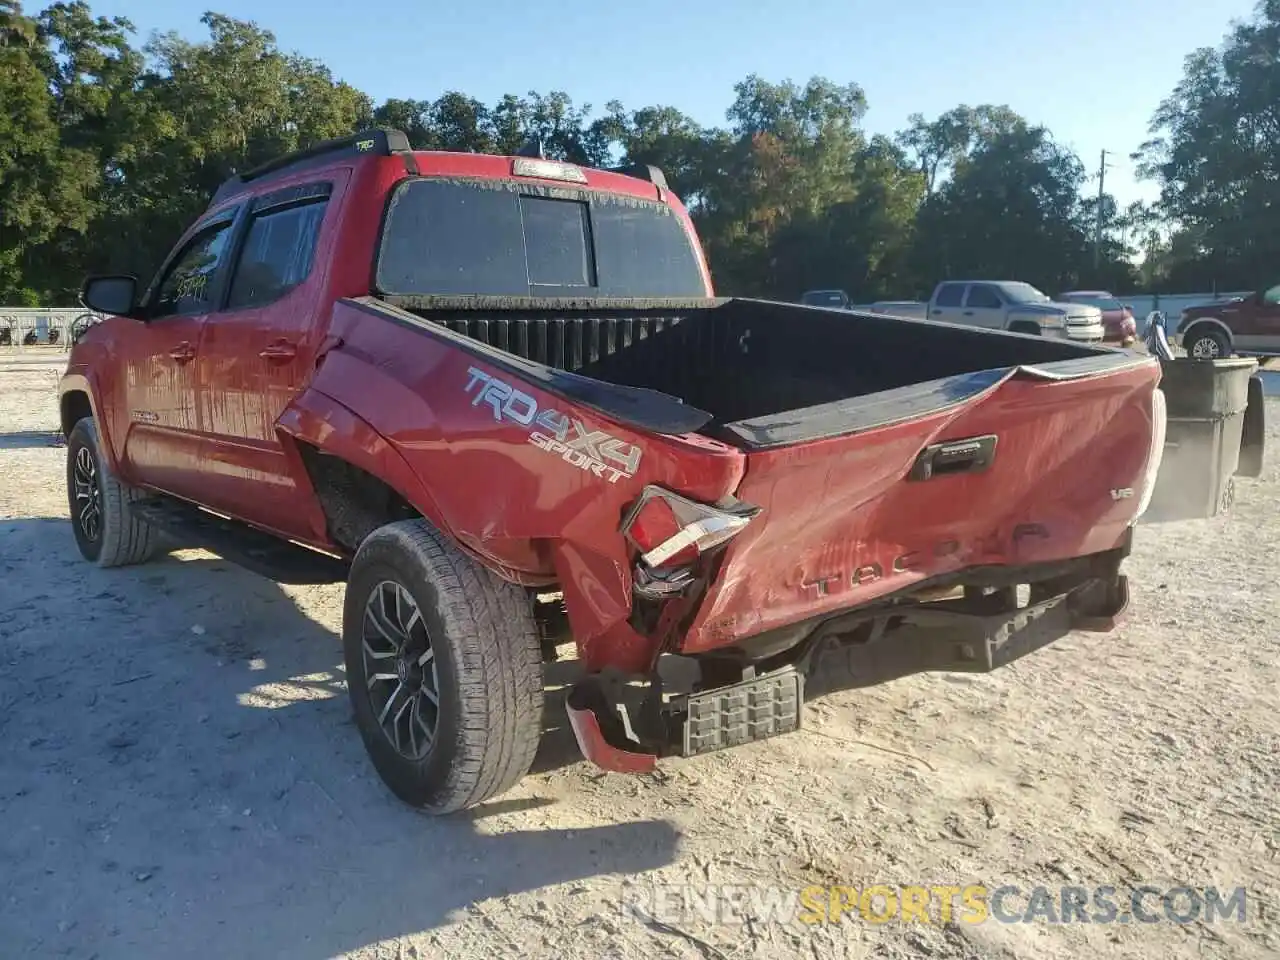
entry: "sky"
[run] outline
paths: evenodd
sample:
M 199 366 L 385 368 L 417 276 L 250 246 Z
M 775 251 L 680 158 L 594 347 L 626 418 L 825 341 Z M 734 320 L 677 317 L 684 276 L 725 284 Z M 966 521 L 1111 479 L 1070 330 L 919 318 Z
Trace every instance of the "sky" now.
M 207 33 L 198 20 L 206 8 L 255 23 L 275 34 L 280 47 L 325 61 L 335 75 L 380 101 L 390 97 L 431 99 L 455 89 L 491 104 L 505 93 L 565 91 L 579 104 L 620 100 L 629 110 L 650 105 L 673 105 L 704 125 L 723 125 L 735 84 L 753 72 L 772 82 L 822 75 L 838 83 L 857 82 L 870 103 L 864 126 L 870 133 L 894 133 L 917 111 L 930 119 L 959 104 L 1005 103 L 1076 151 L 1096 177 L 1102 149 L 1108 150 L 1106 186 L 1121 204 L 1158 195 L 1154 183 L 1136 181 L 1130 155 L 1147 137 L 1151 114 L 1180 80 L 1184 56 L 1196 48 L 1218 45 L 1234 19 L 1250 17 L 1254 0 L 1080 0 L 1070 3 L 998 0 L 687 0 L 687 5 L 513 0 L 476 3 L 388 0 L 354 5 L 346 15 L 322 14 L 319 0 L 89 0 L 97 14 L 128 16 L 142 40 L 158 29 L 201 40 Z

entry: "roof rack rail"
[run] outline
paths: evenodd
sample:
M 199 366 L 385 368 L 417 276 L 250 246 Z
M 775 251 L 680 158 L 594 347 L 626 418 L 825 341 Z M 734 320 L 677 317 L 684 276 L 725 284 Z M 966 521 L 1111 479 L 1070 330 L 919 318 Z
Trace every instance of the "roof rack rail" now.
M 260 179 L 265 176 L 321 159 L 336 159 L 344 154 L 384 156 L 404 154 L 411 159 L 411 147 L 405 132 L 389 128 L 372 128 L 341 137 L 320 142 L 301 150 L 282 155 L 242 173 L 235 173 L 220 186 L 210 202 L 211 206 L 236 193 L 248 182 Z
M 644 164 L 630 164 L 618 167 L 608 168 L 608 172 L 621 174 L 648 181 L 662 190 L 669 190 L 668 182 L 662 170 L 656 166 Z

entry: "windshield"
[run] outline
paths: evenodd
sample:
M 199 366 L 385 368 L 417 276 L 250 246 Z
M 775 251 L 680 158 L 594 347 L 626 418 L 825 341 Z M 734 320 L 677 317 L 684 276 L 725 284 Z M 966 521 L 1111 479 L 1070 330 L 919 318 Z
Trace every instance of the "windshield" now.
M 1045 294 L 1030 284 L 1019 282 L 999 283 L 999 288 L 1012 303 L 1048 303 L 1052 300 Z
M 707 291 L 694 245 L 680 218 L 667 205 L 631 197 L 513 182 L 421 178 L 405 180 L 394 192 L 383 227 L 376 273 L 377 290 L 383 294 L 442 296 L 599 297 L 706 297 Z

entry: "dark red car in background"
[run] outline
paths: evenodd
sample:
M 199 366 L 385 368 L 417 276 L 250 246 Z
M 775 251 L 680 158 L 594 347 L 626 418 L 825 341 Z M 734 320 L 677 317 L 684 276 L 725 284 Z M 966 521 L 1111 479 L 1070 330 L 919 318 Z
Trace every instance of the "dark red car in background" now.
M 1085 304 L 1095 306 L 1102 310 L 1102 315 L 1105 332 L 1104 341 L 1125 346 L 1131 345 L 1136 339 L 1136 321 L 1131 306 L 1122 303 L 1108 291 L 1073 291 L 1063 293 L 1057 298 L 1060 302 Z

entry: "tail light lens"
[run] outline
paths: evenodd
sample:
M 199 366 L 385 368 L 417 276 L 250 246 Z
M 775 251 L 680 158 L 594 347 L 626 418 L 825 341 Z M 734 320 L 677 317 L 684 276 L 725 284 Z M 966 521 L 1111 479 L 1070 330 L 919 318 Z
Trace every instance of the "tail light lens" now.
M 744 529 L 760 509 L 744 505 L 728 510 L 697 502 L 656 486 L 648 486 L 623 520 L 622 533 L 640 554 L 635 569 L 637 590 L 648 595 L 667 595 L 679 592 L 692 578 L 690 567 L 705 553 L 725 543 Z

